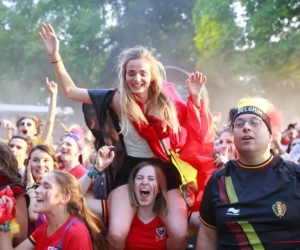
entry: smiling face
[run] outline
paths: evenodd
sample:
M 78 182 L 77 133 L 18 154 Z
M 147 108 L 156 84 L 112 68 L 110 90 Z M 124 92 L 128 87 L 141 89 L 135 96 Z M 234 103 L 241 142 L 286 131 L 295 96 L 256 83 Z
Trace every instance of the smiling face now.
M 14 138 L 9 142 L 9 146 L 12 151 L 18 162 L 18 167 L 19 169 L 23 167 L 24 166 L 24 162 L 28 155 L 27 152 L 28 148 L 28 144 L 27 143 L 24 139 L 18 138 Z
M 35 181 L 39 183 L 46 173 L 53 171 L 54 167 L 54 161 L 52 157 L 47 153 L 44 151 L 37 149 L 31 153 L 30 159 L 31 171 Z
M 138 98 L 142 100 L 146 97 L 147 99 L 148 95 L 148 90 L 150 85 L 151 79 L 151 70 L 150 63 L 145 59 L 134 59 L 136 60 L 131 60 L 125 65 L 126 69 L 125 78 L 127 86 L 134 95 Z
M 235 159 L 235 150 L 236 150 L 235 146 L 233 142 L 233 134 L 230 132 L 223 132 L 220 137 L 219 142 L 219 150 L 220 154 L 224 156 L 226 153 L 226 149 L 228 146 L 228 159 L 230 160 Z
M 37 130 L 35 122 L 31 119 L 29 118 L 25 118 L 19 122 L 18 130 L 18 134 L 26 136 L 30 136 L 28 137 L 32 138 L 37 134 Z
M 139 170 L 136 175 L 134 179 L 134 193 L 137 200 L 140 206 L 145 206 L 154 205 L 156 197 L 159 192 L 159 186 L 157 181 L 156 174 L 154 167 L 150 165 L 147 165 Z
M 77 159 L 78 159 L 81 152 L 77 143 L 72 137 L 68 136 L 64 137 L 61 143 L 60 150 L 61 155 L 61 159 L 63 162 L 67 162 L 71 161 L 76 158 Z
M 60 205 L 62 201 L 64 198 L 62 194 L 61 189 L 57 182 L 56 181 L 55 176 L 53 173 L 49 173 L 44 175 L 40 183 L 40 186 L 35 190 L 36 198 L 36 202 L 34 206 L 33 211 L 36 213 L 41 213 L 46 214 L 50 212 L 52 212 L 58 209 L 60 209 Z

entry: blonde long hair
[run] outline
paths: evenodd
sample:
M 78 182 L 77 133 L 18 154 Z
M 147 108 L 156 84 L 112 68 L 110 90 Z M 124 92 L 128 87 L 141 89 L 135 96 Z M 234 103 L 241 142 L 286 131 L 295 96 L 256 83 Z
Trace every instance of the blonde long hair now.
M 161 62 L 154 57 L 153 52 L 141 46 L 137 46 L 125 50 L 121 53 L 118 59 L 118 74 L 120 85 L 121 126 L 123 132 L 127 133 L 129 119 L 138 123 L 144 123 L 148 124 L 148 121 L 136 102 L 133 94 L 127 85 L 126 80 L 126 66 L 129 61 L 140 59 L 146 59 L 150 64 L 152 79 L 149 88 L 149 100 L 145 114 L 149 114 L 150 111 L 156 115 L 162 122 L 165 131 L 168 125 L 176 134 L 179 131 L 180 127 L 176 111 L 174 104 L 165 93 L 162 87 L 162 83 L 166 78 L 165 70 Z

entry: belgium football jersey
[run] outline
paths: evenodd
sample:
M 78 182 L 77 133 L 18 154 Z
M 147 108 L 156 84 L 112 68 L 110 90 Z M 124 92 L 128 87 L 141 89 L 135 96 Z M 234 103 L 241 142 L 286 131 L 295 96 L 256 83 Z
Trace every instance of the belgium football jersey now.
M 203 224 L 218 231 L 218 250 L 225 249 L 236 250 L 234 249 L 257 250 L 290 250 L 300 249 L 300 166 L 292 162 L 286 162 L 280 157 L 271 157 L 269 160 L 258 166 L 246 166 L 237 161 L 229 161 L 224 168 L 216 171 L 208 182 L 204 193 L 200 210 L 200 218 Z

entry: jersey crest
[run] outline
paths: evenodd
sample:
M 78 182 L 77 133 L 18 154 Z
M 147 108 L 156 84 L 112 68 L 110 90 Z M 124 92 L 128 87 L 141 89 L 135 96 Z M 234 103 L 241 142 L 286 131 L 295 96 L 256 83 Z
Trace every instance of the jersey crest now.
M 286 212 L 286 205 L 283 203 L 279 201 L 277 201 L 277 202 L 273 204 L 272 208 L 274 212 L 279 218 L 283 217 Z
M 166 231 L 165 233 L 165 227 L 158 227 L 160 228 L 156 228 L 156 234 L 157 232 L 156 240 L 161 240 L 166 238 L 166 233 L 165 235 Z

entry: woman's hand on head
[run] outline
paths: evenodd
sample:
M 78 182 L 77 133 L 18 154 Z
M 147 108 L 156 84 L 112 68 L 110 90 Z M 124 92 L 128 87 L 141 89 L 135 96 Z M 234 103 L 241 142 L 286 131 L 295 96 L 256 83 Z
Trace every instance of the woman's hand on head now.
M 39 31 L 39 36 L 43 43 L 46 51 L 51 59 L 54 60 L 60 60 L 60 58 L 58 58 L 54 57 L 58 54 L 59 50 L 59 41 L 53 28 L 50 24 L 46 24 L 42 26 L 41 31 L 40 33 Z
M 114 158 L 114 154 L 115 155 L 113 150 L 114 148 L 114 146 L 102 146 L 98 151 L 96 161 L 96 166 L 97 170 L 101 172 L 102 171 L 109 166 L 112 162 Z

